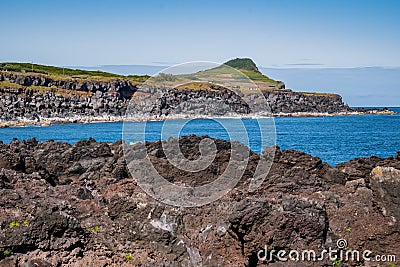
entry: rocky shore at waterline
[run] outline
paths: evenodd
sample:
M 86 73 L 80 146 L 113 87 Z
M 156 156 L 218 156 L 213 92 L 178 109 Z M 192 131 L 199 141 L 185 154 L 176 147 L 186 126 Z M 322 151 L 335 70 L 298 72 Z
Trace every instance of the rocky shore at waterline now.
M 232 114 L 229 116 L 219 116 L 193 115 L 153 116 L 144 117 L 138 116 L 111 116 L 105 115 L 96 117 L 92 116 L 79 115 L 72 117 L 59 117 L 47 118 L 39 117 L 39 119 L 23 119 L 15 121 L 0 121 L 0 128 L 32 126 L 39 126 L 46 127 L 55 124 L 82 123 L 94 123 L 117 122 L 136 122 L 145 121 L 176 120 L 199 119 L 241 119 L 246 118 L 259 119 L 273 117 L 315 117 L 338 116 L 349 116 L 366 115 L 370 114 L 375 115 L 391 115 L 396 114 L 394 111 L 381 109 L 377 109 L 375 110 L 358 111 L 335 113 L 310 113 L 304 112 L 288 113 L 284 113 L 265 115 L 242 115 Z
M 0 266 L 266 266 L 333 266 L 333 261 L 328 259 L 314 262 L 279 262 L 275 256 L 264 261 L 257 258 L 259 250 L 312 250 L 335 249 L 339 239 L 346 239 L 349 249 L 361 251 L 366 250 L 372 251 L 371 257 L 378 255 L 400 255 L 399 195 L 400 191 L 400 152 L 389 158 L 359 158 L 332 167 L 317 158 L 298 151 L 276 149 L 271 169 L 267 177 L 257 190 L 249 192 L 249 184 L 260 158 L 269 154 L 258 155 L 250 151 L 250 159 L 243 177 L 234 189 L 218 200 L 204 206 L 195 208 L 178 208 L 163 204 L 146 195 L 128 171 L 123 155 L 123 142 L 101 143 L 94 140 L 85 140 L 72 144 L 50 141 L 42 142 L 32 139 L 0 145 Z M 230 153 L 231 143 L 216 139 L 215 143 L 218 150 L 215 159 L 209 167 L 198 173 L 190 174 L 176 168 L 166 160 L 160 141 L 147 144 L 147 150 L 156 169 L 171 182 L 199 185 L 213 181 L 225 170 Z M 187 159 L 194 160 L 199 157 L 199 144 L 205 137 L 189 136 L 179 139 L 181 149 Z M 342 262 L 340 266 L 379 266 L 374 263 L 362 260 L 358 262 Z
M 307 96 L 297 92 L 287 91 L 266 92 L 263 97 L 259 94 L 239 96 L 232 92 L 225 90 L 218 92 L 203 90 L 196 91 L 171 89 L 135 88 L 128 97 L 124 96 L 118 91 L 84 93 L 68 94 L 64 95 L 56 92 L 42 92 L 29 89 L 9 89 L 0 88 L 0 127 L 35 125 L 46 126 L 55 123 L 67 123 L 112 122 L 127 120 L 133 121 L 154 120 L 168 120 L 177 119 L 230 117 L 237 118 L 249 117 L 308 116 L 333 116 L 375 114 L 394 114 L 394 112 L 386 109 L 378 110 L 353 109 L 344 104 L 339 95 L 325 96 Z M 264 101 L 258 101 L 261 97 Z M 252 103 L 258 103 L 252 107 Z
M 39 74 L 31 74 L 1 71 L 0 76 L 0 127 L 28 125 L 26 124 L 45 125 L 53 123 L 65 123 L 76 122 L 80 123 L 96 121 L 122 121 L 125 115 L 131 120 L 166 119 L 174 119 L 200 117 L 238 117 L 277 116 L 319 116 L 369 114 L 393 114 L 388 110 L 367 110 L 351 108 L 343 102 L 342 97 L 336 94 L 328 94 L 297 92 L 285 89 L 284 84 L 280 89 L 259 91 L 250 91 L 245 94 L 217 86 L 211 90 L 204 89 L 194 90 L 187 88 L 155 88 L 145 84 L 134 83 L 120 78 L 111 78 L 104 81 L 83 79 L 65 78 L 65 80 L 56 79 L 51 76 Z

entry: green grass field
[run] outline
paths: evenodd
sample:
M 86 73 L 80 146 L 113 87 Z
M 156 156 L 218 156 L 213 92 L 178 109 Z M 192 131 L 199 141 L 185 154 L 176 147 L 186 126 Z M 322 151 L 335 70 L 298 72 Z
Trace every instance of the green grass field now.
M 5 62 L 0 64 L 0 70 L 5 71 L 21 72 L 29 74 L 30 73 L 44 74 L 56 80 L 64 80 L 70 78 L 88 79 L 92 79 L 106 81 L 118 78 L 125 79 L 138 82 L 143 82 L 147 80 L 150 76 L 146 75 L 130 75 L 126 76 L 100 71 L 91 71 L 78 69 L 64 68 L 60 67 L 43 65 L 27 63 L 19 63 Z

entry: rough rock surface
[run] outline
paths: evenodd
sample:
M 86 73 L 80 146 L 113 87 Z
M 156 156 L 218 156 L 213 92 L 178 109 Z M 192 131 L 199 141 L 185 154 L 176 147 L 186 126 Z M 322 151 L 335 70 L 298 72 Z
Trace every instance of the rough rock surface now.
M 104 93 L 99 92 L 92 96 L 86 95 L 75 95 L 67 96 L 55 93 L 50 91 L 45 93 L 34 90 L 26 89 L 0 89 L 0 120 L 7 121 L 15 121 L 27 119 L 39 121 L 44 118 L 61 118 L 111 116 L 124 116 L 129 100 L 120 97 L 119 93 Z
M 77 91 L 94 92 L 99 91 L 104 93 L 110 91 L 120 92 L 123 97 L 130 97 L 135 88 L 135 87 L 131 82 L 124 80 L 116 78 L 108 81 L 103 81 L 83 79 L 79 79 L 69 78 L 65 80 L 59 79 L 55 79 L 50 76 L 41 74 L 25 74 L 13 72 L 0 71 L 0 81 L 3 81 L 16 84 L 25 87 L 36 86 L 40 86 L 44 87 L 65 89 L 73 91 Z
M 308 93 L 296 92 L 289 90 L 276 90 L 274 91 L 268 91 L 264 93 L 264 95 L 268 102 L 271 110 L 273 114 L 286 113 L 304 112 L 309 113 L 334 113 L 349 112 L 354 110 L 344 103 L 341 96 L 336 94 L 312 94 Z
M 374 157 L 357 159 L 332 167 L 315 157 L 293 150 L 277 150 L 271 170 L 260 188 L 253 192 L 248 191 L 250 180 L 260 156 L 252 152 L 245 175 L 235 188 L 219 200 L 205 206 L 194 208 L 180 208 L 164 205 L 145 194 L 129 174 L 123 156 L 123 142 L 99 143 L 94 140 L 81 141 L 72 145 L 53 141 L 41 142 L 32 139 L 24 141 L 15 140 L 9 144 L 0 144 L 0 266 L 266 266 L 328 266 L 332 266 L 332 260 L 313 262 L 282 262 L 273 257 L 271 262 L 258 260 L 257 254 L 261 249 L 290 250 L 314 249 L 319 252 L 330 247 L 336 248 L 336 240 L 345 238 L 352 249 L 373 251 L 373 255 L 380 254 L 400 255 L 399 197 L 400 193 L 400 154 L 385 159 Z M 166 163 L 159 142 L 149 143 L 148 148 L 159 171 L 165 173 L 173 182 L 182 181 L 196 185 L 212 180 L 222 172 L 230 152 L 230 143 L 216 139 L 218 152 L 212 166 L 197 176 L 176 170 Z M 198 158 L 198 144 L 204 137 L 188 136 L 181 139 L 182 152 L 190 160 Z M 339 266 L 388 266 L 388 263 L 378 265 L 372 262 L 361 261 L 357 262 L 344 262 Z
M 216 91 L 204 90 L 188 90 L 176 89 L 139 87 L 137 92 L 134 94 L 131 102 L 130 113 L 139 117 L 148 116 L 163 116 L 167 117 L 181 114 L 192 115 L 224 116 L 243 114 L 270 114 L 275 115 L 295 113 L 344 113 L 354 111 L 348 105 L 344 104 L 340 95 L 333 94 L 329 95 L 324 95 L 296 92 L 289 90 L 272 90 L 261 93 L 249 93 L 244 95 L 240 92 L 235 92 L 222 88 Z
M 45 75 L 29 75 L 10 72 L 0 72 L 0 81 L 8 82 L 0 88 L 0 120 L 7 121 L 32 120 L 40 121 L 40 118 L 57 118 L 110 116 L 124 116 L 129 100 L 137 88 L 131 82 L 119 79 L 107 81 L 85 80 L 79 79 L 55 80 Z

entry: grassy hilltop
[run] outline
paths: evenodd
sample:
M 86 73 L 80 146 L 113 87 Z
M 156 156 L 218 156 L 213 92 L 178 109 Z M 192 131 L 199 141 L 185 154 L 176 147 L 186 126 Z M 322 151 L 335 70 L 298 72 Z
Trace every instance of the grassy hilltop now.
M 223 64 L 231 67 L 237 69 L 250 78 L 252 81 L 257 82 L 267 82 L 272 84 L 276 84 L 279 82 L 277 81 L 272 79 L 265 75 L 260 72 L 254 61 L 249 58 L 238 58 L 227 61 Z
M 211 82 L 229 87 L 239 88 L 243 91 L 253 91 L 255 87 L 261 90 L 273 90 L 280 89 L 284 86 L 283 82 L 277 81 L 261 73 L 255 63 L 250 58 L 237 58 L 228 61 L 217 67 L 190 74 L 176 75 L 175 78 L 180 81 L 193 81 L 194 83 L 203 82 Z M 195 89 L 196 86 L 186 85 L 184 86 L 188 89 Z
M 249 71 L 261 73 L 260 72 L 258 68 L 254 62 L 249 58 L 237 58 L 228 61 L 224 63 L 226 65 L 239 70 L 244 70 Z

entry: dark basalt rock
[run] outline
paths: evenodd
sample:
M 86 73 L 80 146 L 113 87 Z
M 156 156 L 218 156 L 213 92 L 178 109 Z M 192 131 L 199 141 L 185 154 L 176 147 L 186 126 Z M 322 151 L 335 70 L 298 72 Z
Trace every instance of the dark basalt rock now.
M 123 154 L 123 142 L 101 143 L 91 140 L 81 141 L 73 145 L 54 141 L 40 142 L 33 139 L 24 141 L 15 140 L 9 144 L 1 144 L 0 189 L 0 266 L 242 266 L 301 266 L 300 263 L 258 260 L 257 253 L 266 247 L 270 250 L 313 249 L 317 251 L 336 247 L 336 239 L 345 238 L 352 249 L 371 250 L 375 254 L 400 254 L 399 201 L 400 189 L 398 173 L 400 162 L 398 156 L 384 159 L 375 157 L 353 160 L 333 167 L 312 156 L 293 150 L 281 150 L 277 147 L 271 170 L 263 183 L 257 190 L 249 192 L 248 187 L 260 156 L 251 152 L 247 170 L 235 188 L 219 200 L 201 207 L 187 208 L 178 208 L 162 204 L 144 193 L 127 171 Z M 166 160 L 159 141 L 147 144 L 147 149 L 157 170 L 171 180 L 196 185 L 211 181 L 223 172 L 230 155 L 231 143 L 221 140 L 215 140 L 218 153 L 211 166 L 198 174 L 189 175 L 176 169 Z M 194 160 L 199 157 L 198 145 L 205 137 L 189 136 L 180 138 L 181 150 L 186 158 Z M 332 266 L 332 261 L 307 262 L 304 266 Z M 347 266 L 364 266 L 366 262 L 349 262 Z M 4 257 L 5 250 L 11 252 L 10 256 Z
M 354 110 L 344 103 L 341 96 L 336 94 L 323 95 L 302 93 L 289 90 L 276 90 L 274 91 L 268 91 L 264 93 L 266 99 L 270 106 L 271 111 L 275 114 L 280 113 L 293 113 L 297 112 L 318 113 L 332 113 L 349 112 Z
M 0 88 L 0 119 L 4 121 L 17 121 L 23 119 L 37 120 L 40 121 L 40 117 L 47 118 L 55 118 L 53 117 L 66 118 L 84 116 L 124 116 L 128 102 L 130 98 L 136 90 L 136 86 L 128 81 L 118 79 L 106 82 L 86 80 L 82 81 L 73 79 L 65 81 L 61 80 L 54 80 L 42 75 L 26 75 L 9 72 L 3 72 L 0 76 L 0 81 L 4 81 L 20 85 L 20 88 L 10 87 L 12 88 L 4 87 Z M 29 86 L 36 86 L 49 87 L 46 92 L 39 91 Z M 56 91 L 60 90 L 66 90 L 63 95 Z M 77 92 L 85 92 L 88 94 L 74 94 Z

